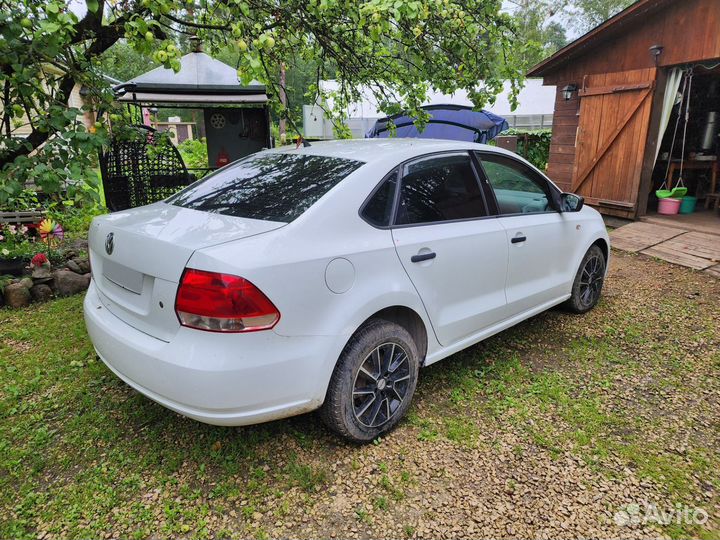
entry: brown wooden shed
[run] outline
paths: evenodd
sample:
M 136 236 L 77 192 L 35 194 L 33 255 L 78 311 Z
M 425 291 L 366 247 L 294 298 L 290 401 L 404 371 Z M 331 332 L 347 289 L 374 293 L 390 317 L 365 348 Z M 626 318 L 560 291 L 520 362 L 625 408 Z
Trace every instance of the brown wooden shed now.
M 667 119 L 680 76 L 694 72 L 697 84 L 693 90 L 701 101 L 693 103 L 695 124 L 690 126 L 691 135 L 707 127 L 708 112 L 720 110 L 720 0 L 639 0 L 620 13 L 565 47 L 530 70 L 529 77 L 543 77 L 545 84 L 557 87 L 549 163 L 547 173 L 562 189 L 582 194 L 587 202 L 606 214 L 634 219 L 645 214 L 655 202 L 652 195 L 666 174 L 666 169 L 657 158 L 666 154 L 668 164 L 676 160 L 673 151 L 660 153 L 660 144 L 667 146 L 675 121 Z M 713 151 L 717 168 L 717 132 L 713 137 L 713 149 L 697 154 L 697 160 L 711 161 Z M 686 147 L 685 159 L 697 153 Z M 710 188 L 698 185 L 698 193 Z M 672 92 L 670 101 L 664 98 Z M 673 115 L 678 115 L 677 103 Z

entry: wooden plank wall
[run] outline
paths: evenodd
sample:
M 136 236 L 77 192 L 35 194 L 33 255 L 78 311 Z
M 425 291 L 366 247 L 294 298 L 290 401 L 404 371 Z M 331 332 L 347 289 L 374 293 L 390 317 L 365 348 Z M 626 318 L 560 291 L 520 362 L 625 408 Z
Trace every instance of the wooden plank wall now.
M 615 29 L 611 27 L 593 42 L 586 45 L 582 54 L 543 74 L 545 84 L 556 85 L 569 81 L 581 84 L 583 76 L 589 74 L 616 72 L 655 67 L 649 48 L 654 45 L 662 45 L 663 51 L 659 58 L 658 67 L 669 66 L 706 60 L 720 59 L 720 0 L 676 0 L 657 10 Z
M 577 92 L 574 93 L 572 99 L 568 101 L 564 100 L 563 89 L 568 82 L 558 84 L 556 91 L 555 108 L 554 112 L 551 143 L 547 174 L 562 190 L 567 191 L 571 189 L 572 178 L 575 161 L 575 154 L 576 136 L 579 118 L 578 114 L 580 102 Z
M 660 45 L 664 48 L 658 62 L 658 67 L 703 61 L 720 61 L 720 0 L 674 0 L 653 11 L 641 14 L 600 34 L 594 41 L 585 44 L 581 52 L 573 51 L 569 60 L 555 68 L 550 67 L 543 75 L 545 85 L 556 85 L 557 89 L 550 154 L 547 173 L 562 189 L 570 191 L 574 172 L 580 102 L 576 93 L 570 101 L 563 100 L 562 88 L 571 83 L 581 87 L 585 76 L 655 68 L 654 60 L 649 51 L 651 46 Z M 626 192 L 629 186 L 634 190 L 640 190 L 639 172 L 633 169 L 633 178 L 629 178 L 626 185 L 613 186 L 612 190 L 617 200 L 628 199 L 638 203 L 637 191 L 630 197 Z M 633 134 L 640 138 L 647 138 L 647 126 L 634 126 Z M 621 164 L 618 157 L 607 161 L 613 171 Z M 638 140 L 635 151 L 645 152 L 643 144 Z M 623 216 L 627 213 L 608 211 L 606 212 Z M 642 111 L 641 116 L 648 118 L 648 111 Z M 613 110 L 598 113 L 613 115 Z M 644 202 L 637 207 L 644 212 Z M 611 176 L 601 173 L 605 179 Z

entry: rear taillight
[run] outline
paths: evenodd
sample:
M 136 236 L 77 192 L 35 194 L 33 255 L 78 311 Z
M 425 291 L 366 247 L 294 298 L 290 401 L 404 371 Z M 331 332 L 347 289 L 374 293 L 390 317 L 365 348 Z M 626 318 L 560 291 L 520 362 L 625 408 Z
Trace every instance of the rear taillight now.
M 178 290 L 175 308 L 180 323 L 184 326 L 202 330 L 220 332 L 246 332 L 270 329 L 280 320 L 280 313 L 270 300 L 254 285 L 242 277 L 220 273 L 209 272 L 187 268 L 183 274 Z

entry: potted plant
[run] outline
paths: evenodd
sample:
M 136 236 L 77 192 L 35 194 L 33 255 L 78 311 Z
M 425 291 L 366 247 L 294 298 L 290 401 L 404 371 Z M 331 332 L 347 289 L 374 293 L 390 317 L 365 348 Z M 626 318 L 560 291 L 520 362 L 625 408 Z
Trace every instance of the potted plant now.
M 9 253 L 10 252 L 4 249 L 0 251 L 0 275 L 6 274 L 11 275 L 21 275 L 24 267 L 24 263 L 22 259 L 15 256 L 6 255 L 5 252 Z
M 45 253 L 48 258 L 56 262 L 62 260 L 63 256 L 61 246 L 64 236 L 64 231 L 58 223 L 52 220 L 43 220 L 38 228 L 39 235 L 31 236 L 29 228 L 23 225 L 0 225 L 0 275 L 7 274 L 18 276 L 23 274 L 34 256 L 41 251 Z
M 29 229 L 25 226 L 5 225 L 0 225 L 0 274 L 22 275 L 26 259 L 34 253 L 27 235 Z

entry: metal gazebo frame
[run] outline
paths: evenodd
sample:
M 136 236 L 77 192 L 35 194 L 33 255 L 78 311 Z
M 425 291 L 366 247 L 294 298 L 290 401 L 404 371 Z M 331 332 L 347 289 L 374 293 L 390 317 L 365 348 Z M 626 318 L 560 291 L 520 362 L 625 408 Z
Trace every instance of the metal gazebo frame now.
M 142 109 L 152 107 L 230 110 L 244 109 L 240 112 L 244 119 L 244 110 L 252 109 L 256 124 L 260 121 L 265 133 L 252 139 L 254 146 L 272 147 L 268 99 L 265 86 L 254 81 L 249 85 L 240 85 L 236 70 L 198 50 L 180 58 L 181 69 L 177 72 L 160 67 L 114 87 L 117 102 L 136 108 L 138 119 L 142 118 Z M 157 130 L 140 122 L 132 128 L 130 136 L 116 137 L 101 155 L 100 164 L 107 207 L 113 212 L 158 201 L 163 199 L 196 179 L 187 168 L 176 147 L 165 137 L 159 137 Z M 233 151 L 233 160 L 243 156 L 242 140 L 248 143 L 251 138 L 226 141 Z M 191 169 L 205 171 L 216 169 L 211 162 L 209 169 Z

